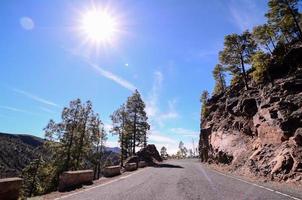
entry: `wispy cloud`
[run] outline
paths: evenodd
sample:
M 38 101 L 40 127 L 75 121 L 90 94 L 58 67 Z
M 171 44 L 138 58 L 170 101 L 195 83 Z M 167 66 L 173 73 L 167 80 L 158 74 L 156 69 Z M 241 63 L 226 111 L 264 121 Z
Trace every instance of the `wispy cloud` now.
M 0 104 L 0 108 L 3 109 L 15 112 L 17 112 L 33 115 L 37 115 L 39 114 L 35 113 L 25 110 L 9 106 L 1 106 Z
M 31 99 L 40 103 L 46 104 L 46 105 L 50 106 L 59 107 L 59 105 L 51 101 L 38 96 L 29 92 L 22 90 L 14 88 L 15 89 L 11 89 L 15 92 L 23 95 L 30 99 Z
M 163 74 L 159 71 L 155 71 L 154 74 L 154 80 L 153 84 L 152 89 L 149 95 L 149 98 L 146 104 L 146 111 L 149 117 L 153 117 L 157 114 L 159 110 L 158 109 L 157 102 L 158 104 L 159 93 L 161 89 L 163 80 Z
M 98 65 L 92 62 L 90 59 L 89 53 L 85 52 L 82 52 L 82 50 L 76 49 L 68 49 L 63 47 L 63 49 L 67 52 L 72 55 L 80 58 L 86 63 L 94 69 L 102 76 L 113 81 L 123 87 L 131 91 L 133 91 L 138 88 L 134 85 L 134 84 L 123 78 L 109 71 L 104 69 Z M 128 66 L 127 62 L 124 66 Z
M 113 124 L 105 123 L 104 124 L 104 128 L 107 134 L 109 133 L 113 126 L 111 125 Z
M 168 101 L 168 110 L 163 112 L 159 107 L 158 103 L 163 80 L 164 79 L 163 74 L 159 71 L 155 71 L 154 74 L 154 80 L 152 89 L 149 95 L 149 97 L 146 103 L 146 111 L 148 115 L 148 116 L 153 124 L 153 127 L 157 125 L 162 126 L 166 120 L 168 120 L 175 119 L 179 117 L 179 115 L 175 108 L 176 100 L 172 100 Z
M 181 128 L 171 128 L 170 131 L 176 134 L 183 135 L 181 136 L 195 137 L 199 137 L 199 132 L 197 131 L 187 129 Z
M 52 110 L 44 107 L 39 107 L 40 109 L 41 110 L 48 113 L 52 114 L 56 112 Z
M 136 88 L 133 84 L 128 81 L 117 75 L 112 73 L 112 72 L 105 70 L 99 66 L 93 63 L 89 62 L 88 62 L 90 66 L 94 68 L 100 75 L 111 80 L 115 82 L 121 86 L 131 91 L 134 91 Z
M 106 147 L 119 147 L 119 143 L 116 141 L 106 141 L 105 143 Z
M 177 141 L 173 139 L 162 135 L 156 134 L 151 134 L 149 138 L 150 141 L 162 143 L 169 143 L 176 144 L 177 142 Z
M 264 14 L 265 12 L 263 8 L 258 5 L 256 1 L 246 0 L 229 0 L 228 3 L 229 10 L 232 18 L 232 22 L 242 31 L 247 30 L 245 29 L 250 29 L 255 25 L 263 23 L 264 19 Z

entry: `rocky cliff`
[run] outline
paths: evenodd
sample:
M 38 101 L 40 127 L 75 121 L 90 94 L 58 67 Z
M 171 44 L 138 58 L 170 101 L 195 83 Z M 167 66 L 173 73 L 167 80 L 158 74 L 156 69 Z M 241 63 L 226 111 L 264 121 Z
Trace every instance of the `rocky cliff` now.
M 212 163 L 220 163 L 227 164 L 231 170 L 246 174 L 261 176 L 276 180 L 289 180 L 302 181 L 302 49 L 301 46 L 292 49 L 281 61 L 276 62 L 272 61 L 269 67 L 270 80 L 260 84 L 254 84 L 251 79 L 249 82 L 250 89 L 246 90 L 239 83 L 232 86 L 223 93 L 211 97 L 207 102 L 206 107 L 208 112 L 202 121 L 201 125 L 200 142 L 200 153 L 202 161 Z

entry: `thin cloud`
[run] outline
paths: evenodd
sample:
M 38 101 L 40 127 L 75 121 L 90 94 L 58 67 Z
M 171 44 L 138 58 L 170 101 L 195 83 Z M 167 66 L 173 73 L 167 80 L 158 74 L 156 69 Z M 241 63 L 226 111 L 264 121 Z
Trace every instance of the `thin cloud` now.
M 80 52 L 80 50 L 78 49 L 68 49 L 63 47 L 64 50 L 70 54 L 74 56 L 80 57 L 83 61 L 93 68 L 102 76 L 113 81 L 123 87 L 133 92 L 134 91 L 137 89 L 132 83 L 113 73 L 102 68 L 96 64 L 91 62 L 88 54 L 86 53 Z M 127 62 L 126 64 L 126 65 L 128 66 Z
M 20 20 L 20 24 L 23 29 L 28 30 L 32 30 L 35 26 L 33 19 L 32 19 L 29 17 L 28 17 L 24 16 L 26 17 L 21 17 Z
M 111 125 L 113 124 L 106 123 L 104 124 L 104 128 L 107 134 L 108 133 L 109 133 L 113 126 Z
M 13 89 L 14 92 L 21 94 L 27 97 L 28 98 L 38 102 L 41 103 L 45 104 L 50 106 L 59 107 L 59 105 L 49 100 L 47 100 L 38 96 L 34 94 L 32 94 L 26 91 L 18 89 Z
M 52 110 L 44 107 L 39 107 L 41 110 L 51 114 L 55 113 L 56 112 Z
M 178 128 L 171 128 L 170 131 L 176 134 L 183 135 L 181 136 L 195 137 L 199 137 L 199 133 L 198 131 L 188 130 L 190 129 Z
M 228 6 L 232 18 L 232 22 L 242 31 L 249 29 L 258 24 L 259 24 L 263 23 L 265 11 L 258 6 L 255 1 L 247 0 L 242 0 L 240 1 L 230 0 Z
M 164 136 L 161 134 L 157 132 L 152 132 L 154 133 L 150 134 L 149 139 L 150 141 L 159 143 L 172 144 L 177 144 L 177 141 L 169 137 L 165 136 Z
M 89 62 L 88 62 L 90 66 L 94 68 L 100 75 L 113 81 L 123 87 L 131 91 L 134 91 L 136 88 L 133 84 L 128 81 L 117 75 L 112 73 L 112 72 L 105 70 L 97 65 L 93 63 Z
M 38 114 L 25 110 L 9 106 L 0 106 L 1 109 L 3 109 L 15 112 L 26 113 L 24 114 L 38 115 Z
M 179 117 L 179 115 L 175 108 L 176 100 L 172 100 L 168 101 L 168 110 L 164 112 L 160 110 L 158 104 L 160 93 L 162 87 L 162 83 L 164 79 L 164 78 L 163 74 L 159 71 L 155 71 L 154 74 L 154 80 L 152 89 L 150 93 L 149 92 L 149 97 L 146 103 L 146 111 L 150 120 L 153 125 L 153 126 L 160 125 L 158 126 L 163 126 L 165 121 L 168 120 L 175 119 Z

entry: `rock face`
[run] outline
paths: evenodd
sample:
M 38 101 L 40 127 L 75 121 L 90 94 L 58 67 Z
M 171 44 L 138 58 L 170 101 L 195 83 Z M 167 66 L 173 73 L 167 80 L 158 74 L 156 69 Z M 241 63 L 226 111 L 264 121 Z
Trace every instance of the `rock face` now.
M 206 118 L 202 120 L 199 147 L 202 161 L 228 164 L 232 170 L 255 175 L 265 176 L 272 179 L 283 180 L 293 179 L 294 180 L 302 180 L 302 60 L 302 47 L 293 51 L 285 58 L 281 69 L 286 72 L 282 76 L 276 72 L 272 82 L 254 85 L 250 80 L 250 90 L 245 90 L 241 85 L 235 85 L 228 89 L 225 93 L 214 96 L 208 100 L 207 106 L 209 113 Z M 291 63 L 293 59 L 288 56 L 295 58 L 295 66 Z M 295 55 L 299 52 L 299 56 Z

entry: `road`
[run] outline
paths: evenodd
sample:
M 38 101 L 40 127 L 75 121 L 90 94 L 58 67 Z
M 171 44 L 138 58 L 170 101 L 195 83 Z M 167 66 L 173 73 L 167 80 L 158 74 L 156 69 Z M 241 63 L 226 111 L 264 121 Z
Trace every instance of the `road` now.
M 182 160 L 178 161 L 170 161 L 164 164 L 160 167 L 150 167 L 142 169 L 124 177 L 123 176 L 107 183 L 103 185 L 99 185 L 91 188 L 62 197 L 63 199 L 70 200 L 92 200 L 96 199 L 109 200 L 204 200 L 238 200 L 245 199 L 252 200 L 268 199 L 273 200 L 280 200 L 293 199 L 298 200 L 300 199 L 293 196 L 282 193 L 254 184 L 216 172 L 202 165 L 195 160 Z

